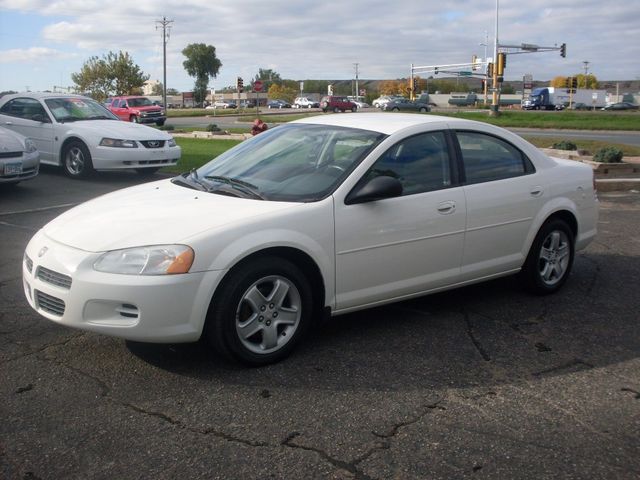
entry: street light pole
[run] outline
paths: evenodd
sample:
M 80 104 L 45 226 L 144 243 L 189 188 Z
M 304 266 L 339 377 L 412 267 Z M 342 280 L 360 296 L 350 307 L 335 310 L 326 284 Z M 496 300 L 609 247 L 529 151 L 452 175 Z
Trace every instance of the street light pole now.
M 499 115 L 498 85 L 497 59 L 498 57 L 498 20 L 499 4 L 499 0 L 496 0 L 495 27 L 495 34 L 494 53 L 493 64 L 494 62 L 492 85 L 493 89 L 492 96 L 492 103 L 490 113 L 491 115 L 495 116 Z

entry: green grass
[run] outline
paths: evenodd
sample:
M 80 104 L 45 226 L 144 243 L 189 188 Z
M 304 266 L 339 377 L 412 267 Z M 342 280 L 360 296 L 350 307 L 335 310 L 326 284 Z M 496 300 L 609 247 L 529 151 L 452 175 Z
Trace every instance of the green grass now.
M 215 111 L 215 116 L 230 116 L 246 114 L 249 115 L 255 115 L 255 109 L 223 109 L 209 110 L 201 108 L 186 108 L 184 109 L 171 109 L 167 111 L 168 118 L 185 117 L 190 117 L 213 116 Z
M 281 115 L 277 114 L 262 115 L 261 118 L 264 122 L 268 124 L 279 123 L 285 123 L 300 119 L 324 114 L 321 112 L 309 112 L 311 113 L 295 114 L 285 114 Z M 255 118 L 248 117 L 243 118 L 239 118 L 237 122 L 253 122 Z
M 227 150 L 240 143 L 240 141 L 232 140 L 217 140 L 186 138 L 176 138 L 176 142 L 182 147 L 182 156 L 177 166 L 165 168 L 161 171 L 169 173 L 179 173 L 191 170 L 193 168 L 198 168 Z
M 568 111 L 556 112 L 508 111 L 503 110 L 499 117 L 490 117 L 488 111 L 450 113 L 446 112 L 434 112 L 434 114 L 481 121 L 504 127 L 591 130 L 615 130 L 640 131 L 640 113 L 612 113 L 600 111 L 590 112 L 572 112 Z
M 593 140 L 573 138 L 553 137 L 543 137 L 535 136 L 535 134 L 529 135 L 522 134 L 522 137 L 534 145 L 540 148 L 550 148 L 555 143 L 565 140 L 571 141 L 577 145 L 578 149 L 590 151 L 591 155 L 601 148 L 611 146 L 618 148 L 623 152 L 624 156 L 640 156 L 640 147 L 633 146 L 624 144 Z

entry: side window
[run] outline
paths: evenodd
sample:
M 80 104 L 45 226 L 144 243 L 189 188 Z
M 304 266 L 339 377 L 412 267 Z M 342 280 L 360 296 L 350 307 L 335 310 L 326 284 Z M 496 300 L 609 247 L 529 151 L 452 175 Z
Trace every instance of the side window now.
M 524 175 L 533 171 L 533 167 L 527 157 L 518 149 L 509 143 L 487 134 L 477 132 L 459 131 L 456 134 L 460 146 L 467 184 L 472 184 L 510 178 Z
M 114 99 L 111 104 L 112 108 L 119 108 L 120 106 L 120 100 L 118 99 Z
M 405 139 L 396 144 L 379 158 L 366 175 L 367 180 L 379 176 L 389 176 L 399 179 L 403 187 L 403 196 L 446 188 L 451 185 L 451 173 L 449 153 L 444 132 L 430 132 Z
M 37 100 L 26 98 L 17 98 L 8 102 L 0 109 L 0 113 L 15 117 L 29 120 L 33 120 L 35 115 L 41 115 L 40 119 L 48 120 L 49 118 L 42 105 Z

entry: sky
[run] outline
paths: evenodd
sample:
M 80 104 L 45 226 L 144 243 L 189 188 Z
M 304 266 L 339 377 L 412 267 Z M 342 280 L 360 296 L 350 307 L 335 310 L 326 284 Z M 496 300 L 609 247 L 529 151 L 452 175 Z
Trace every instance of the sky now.
M 357 63 L 360 79 L 394 79 L 409 77 L 411 65 L 440 65 L 470 62 L 473 54 L 485 58 L 484 42 L 489 44 L 488 56 L 492 56 L 495 33 L 496 1 L 499 1 L 498 38 L 501 45 L 535 44 L 550 47 L 567 43 L 567 57 L 563 59 L 557 51 L 509 55 L 505 75 L 506 80 L 517 80 L 530 73 L 535 80 L 547 80 L 559 75 L 567 76 L 584 72 L 584 61 L 588 61 L 588 71 L 601 80 L 640 80 L 640 0 L 537 0 L 533 2 L 510 0 L 262 0 L 127 0 L 0 0 L 0 90 L 39 91 L 74 85 L 71 78 L 91 56 L 102 56 L 110 51 L 126 51 L 151 79 L 163 81 L 162 32 L 156 28 L 163 17 L 172 21 L 167 48 L 167 87 L 185 91 L 192 90 L 194 81 L 184 70 L 182 50 L 190 43 L 203 43 L 214 46 L 222 67 L 217 77 L 210 81 L 211 87 L 220 89 L 234 84 L 237 76 L 242 76 L 246 83 L 256 75 L 259 68 L 272 69 L 286 79 L 344 80 L 354 78 Z

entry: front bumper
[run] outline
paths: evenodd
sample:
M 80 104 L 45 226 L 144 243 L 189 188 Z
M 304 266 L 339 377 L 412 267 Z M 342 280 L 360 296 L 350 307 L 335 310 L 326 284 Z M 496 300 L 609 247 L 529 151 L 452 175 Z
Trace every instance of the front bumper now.
M 176 165 L 181 157 L 181 146 L 157 148 L 154 149 L 141 147 L 137 148 L 122 148 L 104 147 L 98 146 L 91 150 L 93 168 L 100 170 L 154 167 L 163 167 Z
M 30 306 L 43 317 L 62 325 L 136 341 L 164 343 L 196 341 L 200 337 L 213 291 L 225 271 L 213 271 L 174 275 L 145 276 L 110 274 L 94 271 L 93 264 L 102 253 L 87 252 L 58 243 L 47 237 L 41 229 L 27 245 L 23 262 L 23 283 L 25 295 Z
M 35 151 L 30 153 L 24 153 L 19 157 L 4 158 L 0 159 L 0 183 L 12 183 L 34 178 L 39 173 L 40 157 L 39 152 Z M 12 164 L 15 165 L 19 165 L 18 171 L 7 166 Z

